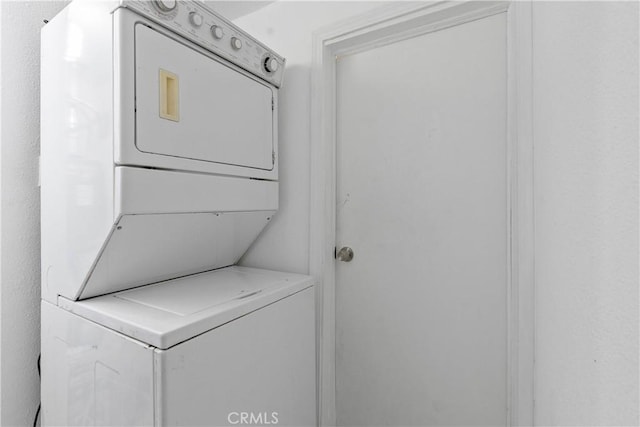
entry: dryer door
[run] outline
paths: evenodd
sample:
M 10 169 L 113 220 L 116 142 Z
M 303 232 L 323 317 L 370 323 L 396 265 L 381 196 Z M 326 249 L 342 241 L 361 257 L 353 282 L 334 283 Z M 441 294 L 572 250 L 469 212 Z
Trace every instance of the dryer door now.
M 271 88 L 252 77 L 225 64 L 223 60 L 216 59 L 139 23 L 135 28 L 136 148 L 142 152 L 219 164 L 237 166 L 262 170 L 272 170 L 274 166 L 273 92 Z

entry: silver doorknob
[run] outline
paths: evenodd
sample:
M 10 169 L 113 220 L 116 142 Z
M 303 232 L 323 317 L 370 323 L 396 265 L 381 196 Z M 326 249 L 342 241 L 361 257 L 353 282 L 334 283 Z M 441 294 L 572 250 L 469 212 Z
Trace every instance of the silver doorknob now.
M 344 246 L 336 253 L 336 258 L 338 261 L 349 262 L 353 259 L 354 255 L 354 254 L 353 250 L 349 247 Z

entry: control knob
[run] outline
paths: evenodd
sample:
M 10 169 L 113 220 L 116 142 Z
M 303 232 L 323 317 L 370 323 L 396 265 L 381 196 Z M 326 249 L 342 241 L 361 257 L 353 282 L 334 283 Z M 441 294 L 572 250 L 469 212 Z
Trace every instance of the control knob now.
M 154 3 L 159 10 L 163 12 L 169 12 L 175 9 L 177 5 L 177 1 L 175 0 L 155 0 Z
M 241 49 L 243 44 L 241 40 L 235 37 L 232 37 L 231 40 L 231 44 L 232 48 L 236 50 L 240 50 Z
M 265 71 L 269 73 L 272 73 L 278 70 L 279 64 L 277 60 L 275 58 L 271 57 L 266 57 L 263 64 Z
M 192 25 L 196 27 L 200 27 L 202 25 L 203 21 L 203 17 L 199 14 L 196 12 L 191 12 L 189 15 L 189 19 Z
M 214 38 L 219 40 L 220 38 L 221 40 L 224 34 L 223 30 L 220 26 L 214 25 L 212 26 L 211 27 L 211 33 Z

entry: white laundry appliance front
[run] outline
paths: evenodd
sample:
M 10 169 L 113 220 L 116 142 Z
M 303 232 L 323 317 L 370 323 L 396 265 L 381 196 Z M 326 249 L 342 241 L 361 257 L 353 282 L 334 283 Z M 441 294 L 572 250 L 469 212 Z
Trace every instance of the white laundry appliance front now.
M 234 266 L 278 210 L 278 95 L 285 59 L 200 3 L 188 1 L 103 1 L 75 0 L 42 29 L 41 134 L 42 307 L 42 412 L 44 425 L 227 425 L 244 424 L 316 425 L 314 280 L 307 276 Z
M 59 307 L 42 302 L 42 397 L 44 425 L 185 426 L 223 426 L 239 424 L 241 417 L 258 425 L 315 426 L 314 290 L 307 276 L 238 267 L 229 267 L 80 301 L 62 300 Z

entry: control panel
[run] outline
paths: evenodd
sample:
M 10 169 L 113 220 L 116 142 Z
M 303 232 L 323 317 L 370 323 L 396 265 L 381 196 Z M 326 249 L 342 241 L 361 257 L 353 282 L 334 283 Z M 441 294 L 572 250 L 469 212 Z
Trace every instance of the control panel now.
M 230 22 L 209 9 L 205 5 L 192 1 L 164 0 L 154 0 L 148 1 L 128 0 L 123 2 L 123 6 L 133 10 L 181 35 L 208 50 L 228 60 L 238 66 L 278 87 L 281 83 L 285 61 L 282 57 Z

